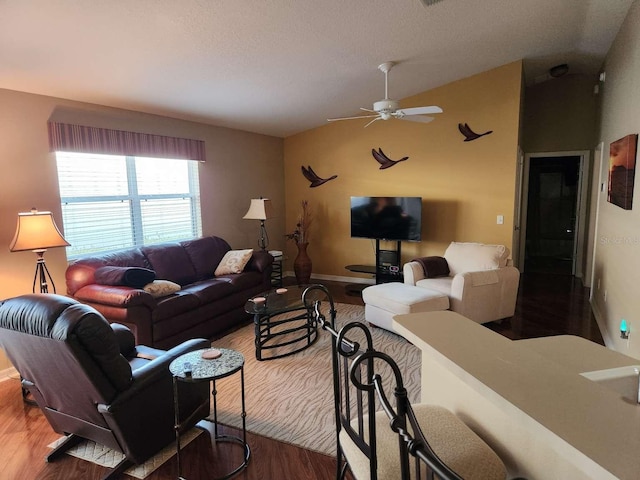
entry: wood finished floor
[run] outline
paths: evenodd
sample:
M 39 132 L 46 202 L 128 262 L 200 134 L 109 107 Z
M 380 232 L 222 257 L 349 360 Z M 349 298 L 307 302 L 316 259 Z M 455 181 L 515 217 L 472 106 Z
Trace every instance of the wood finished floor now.
M 67 456 L 48 464 L 43 460 L 49 450 L 46 446 L 57 438 L 38 408 L 22 404 L 18 379 L 10 379 L 0 383 L 0 480 L 19 479 L 57 480 L 86 479 L 100 479 L 108 469 Z M 516 314 L 512 319 L 498 323 L 487 324 L 487 327 L 511 339 L 516 339 L 563 334 L 576 334 L 599 343 L 603 343 L 588 302 L 588 290 L 582 287 L 580 281 L 569 276 L 525 274 L 521 278 Z M 275 480 L 286 479 L 325 480 L 335 478 L 335 458 L 248 433 L 248 441 L 251 447 L 251 458 L 248 468 L 234 478 L 248 480 Z M 202 434 L 186 447 L 182 456 L 184 477 L 190 480 L 216 478 L 231 470 L 240 462 L 241 450 L 237 445 L 211 443 L 210 435 Z M 336 302 L 362 305 L 362 299 L 345 293 L 344 284 L 336 282 L 322 282 L 330 288 Z M 176 456 L 147 478 L 151 480 L 176 479 Z M 223 429 L 223 433 L 238 433 L 232 429 Z

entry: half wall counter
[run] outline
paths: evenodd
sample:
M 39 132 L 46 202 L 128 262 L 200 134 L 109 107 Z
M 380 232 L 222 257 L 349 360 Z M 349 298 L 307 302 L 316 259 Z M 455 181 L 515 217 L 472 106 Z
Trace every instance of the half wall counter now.
M 580 373 L 640 364 L 640 360 L 626 356 L 579 337 L 566 335 L 513 341 L 454 312 L 443 311 L 394 316 L 394 329 L 422 350 L 422 402 L 445 406 L 455 413 L 488 443 L 503 460 L 511 475 L 535 479 L 640 479 L 640 405 L 624 398 L 617 392 L 585 377 Z

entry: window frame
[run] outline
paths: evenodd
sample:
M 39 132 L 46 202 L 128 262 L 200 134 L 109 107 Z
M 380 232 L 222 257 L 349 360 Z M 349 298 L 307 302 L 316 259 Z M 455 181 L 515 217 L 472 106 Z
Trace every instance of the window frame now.
M 183 192 L 152 194 L 139 194 L 138 189 L 138 183 L 136 165 L 136 158 L 156 158 L 161 161 L 166 159 L 159 157 L 148 157 L 128 155 L 110 155 L 126 159 L 125 163 L 128 195 L 72 196 L 63 196 L 60 191 L 61 206 L 64 226 L 65 214 L 65 205 L 105 202 L 128 202 L 130 213 L 130 229 L 132 245 L 123 248 L 130 248 L 161 243 L 164 242 L 144 242 L 145 237 L 142 210 L 142 202 L 165 199 L 190 199 L 190 224 L 191 232 L 189 237 L 173 240 L 177 241 L 186 240 L 202 236 L 202 226 L 199 181 L 199 161 L 187 160 L 187 167 L 189 191 Z M 68 250 L 74 246 L 71 240 L 72 246 L 66 247 L 68 260 L 94 255 L 100 255 L 122 250 L 122 248 L 113 249 L 95 250 L 78 254 L 70 254 Z M 89 156 L 94 154 L 88 153 L 56 151 L 56 165 L 58 161 L 58 154 L 85 155 Z M 186 161 L 181 159 L 171 159 L 170 161 L 181 162 Z M 60 189 L 60 173 L 58 169 L 58 186 Z

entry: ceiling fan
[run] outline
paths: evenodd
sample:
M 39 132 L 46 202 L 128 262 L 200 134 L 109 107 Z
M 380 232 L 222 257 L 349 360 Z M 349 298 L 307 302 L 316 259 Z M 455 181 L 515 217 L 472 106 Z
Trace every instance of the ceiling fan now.
M 406 108 L 400 109 L 399 102 L 388 98 L 388 73 L 395 64 L 394 62 L 386 62 L 379 65 L 378 69 L 382 71 L 385 75 L 385 99 L 373 103 L 373 109 L 359 108 L 366 112 L 372 113 L 372 115 L 365 115 L 328 119 L 329 122 L 334 121 L 369 118 L 373 119 L 365 125 L 365 128 L 378 120 L 386 120 L 394 118 L 416 122 L 427 123 L 432 121 L 434 117 L 425 116 L 429 114 L 435 114 L 444 112 L 439 106 L 430 106 Z

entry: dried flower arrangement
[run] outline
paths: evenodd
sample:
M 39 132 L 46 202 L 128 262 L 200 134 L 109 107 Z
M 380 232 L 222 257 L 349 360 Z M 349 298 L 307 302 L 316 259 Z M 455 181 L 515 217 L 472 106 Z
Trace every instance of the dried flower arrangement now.
M 304 199 L 301 203 L 302 210 L 298 217 L 296 228 L 293 232 L 285 235 L 288 240 L 293 240 L 299 244 L 309 242 L 309 228 L 312 223 L 312 216 L 308 201 Z

